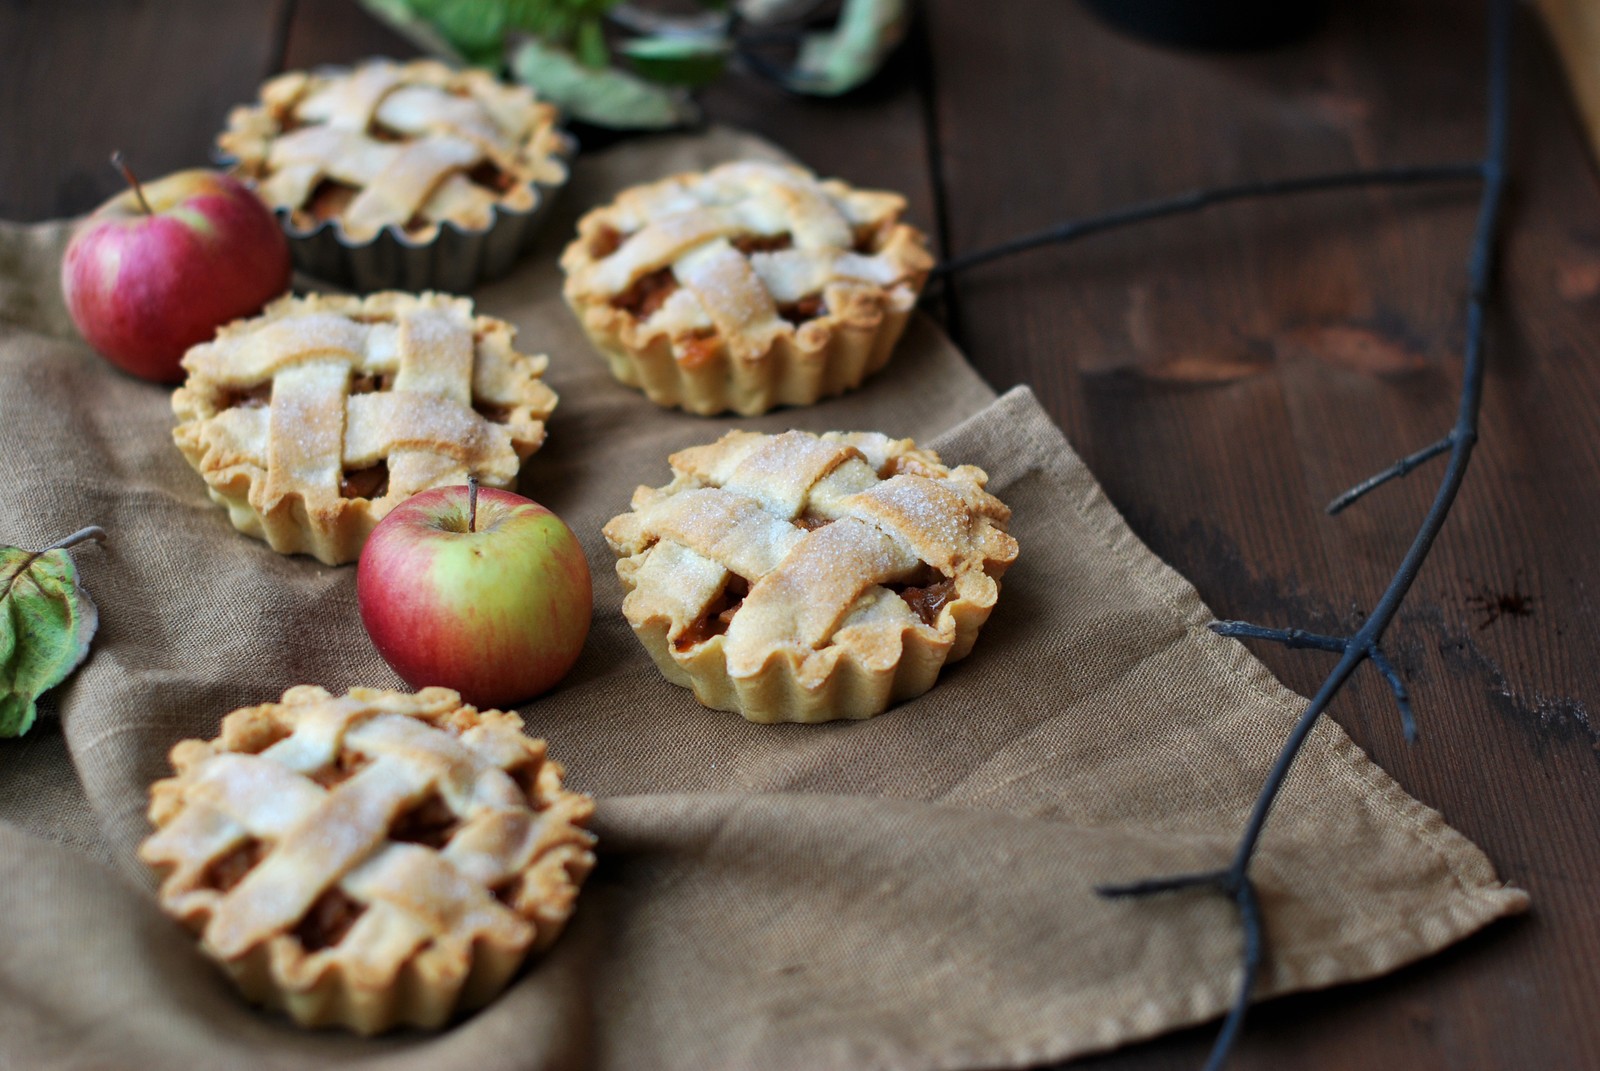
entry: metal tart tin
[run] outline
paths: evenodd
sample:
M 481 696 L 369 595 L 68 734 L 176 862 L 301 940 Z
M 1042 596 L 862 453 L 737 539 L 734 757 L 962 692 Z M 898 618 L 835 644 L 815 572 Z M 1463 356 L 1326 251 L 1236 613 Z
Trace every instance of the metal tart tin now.
M 557 194 L 566 183 L 550 184 L 535 181 L 531 184 L 536 198 L 533 208 L 524 212 L 493 205 L 490 225 L 484 230 L 464 229 L 446 220 L 433 238 L 418 242 L 393 225 L 384 227 L 375 237 L 362 241 L 349 240 L 335 220 L 323 220 L 304 230 L 293 223 L 289 208 L 273 209 L 289 241 L 295 270 L 340 288 L 362 294 L 391 289 L 418 292 L 428 289 L 465 295 L 478 285 L 506 275 L 530 247 Z M 562 131 L 561 150 L 555 154 L 569 173 L 577 142 Z M 235 168 L 239 160 L 214 148 L 213 158 L 220 167 Z M 353 67 L 317 67 L 312 73 L 328 76 L 347 74 Z
M 484 230 L 466 230 L 446 221 L 434 237 L 419 243 L 391 224 L 367 241 L 351 242 L 334 220 L 321 221 L 308 230 L 295 227 L 289 210 L 280 208 L 275 211 L 289 240 L 296 269 L 325 282 L 362 294 L 391 289 L 412 292 L 432 290 L 461 294 L 508 273 L 531 245 L 539 226 L 546 217 L 561 186 L 533 183 L 537 200 L 532 210 L 521 212 L 495 205 L 491 225 Z M 570 162 L 570 150 L 562 155 L 563 163 Z

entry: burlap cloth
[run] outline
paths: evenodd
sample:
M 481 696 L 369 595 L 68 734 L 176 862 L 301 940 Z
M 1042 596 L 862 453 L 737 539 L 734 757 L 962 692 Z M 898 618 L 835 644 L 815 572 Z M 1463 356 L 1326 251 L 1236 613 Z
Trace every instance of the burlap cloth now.
M 285 1067 L 372 1064 L 400 1068 L 957 1068 L 1025 1065 L 1108 1047 L 1218 1015 L 1237 986 L 1239 935 L 1230 905 L 1204 892 L 1113 904 L 1093 895 L 1093 884 L 1217 866 L 1228 858 L 1264 772 L 1302 703 L 1240 646 L 1205 630 L 1211 616 L 1191 586 L 1139 543 L 1026 388 L 997 398 L 928 319 L 915 320 L 891 368 L 848 397 L 751 420 L 709 420 L 663 411 L 609 379 L 560 301 L 555 257 L 578 210 L 633 182 L 735 156 L 772 155 L 762 142 L 725 132 L 638 142 L 583 160 L 539 251 L 513 278 L 478 291 L 481 308 L 518 324 L 525 347 L 552 354 L 550 380 L 561 395 L 547 446 L 524 467 L 523 490 L 564 516 L 585 544 L 595 579 L 595 622 L 584 657 L 558 692 L 524 708 L 530 732 L 547 737 L 577 786 L 599 797 L 600 861 L 563 940 L 490 1008 L 442 1033 L 362 1040 L 336 1032 L 307 1033 L 244 1005 L 181 929 L 160 914 L 134 848 L 146 834 L 145 795 L 178 738 L 214 735 L 221 715 L 299 684 L 401 686 L 370 646 L 357 619 L 353 570 L 278 555 L 234 531 L 170 442 L 169 391 L 122 376 L 61 330 L 53 277 L 60 227 L 10 228 L 0 255 L 0 538 L 40 546 L 89 522 L 105 526 L 109 544 L 75 552 L 103 618 L 91 660 L 55 693 L 30 737 L 0 743 L 0 1058 L 7 1067 Z M 947 671 L 932 693 L 867 722 L 766 728 L 702 707 L 660 678 L 619 613 L 621 592 L 599 530 L 640 484 L 667 480 L 666 455 L 734 428 L 874 429 L 931 442 L 948 461 L 982 465 L 1013 514 L 1022 555 L 971 658 Z M 1472 844 L 1413 799 L 1325 718 L 1311 735 L 1264 837 L 1255 867 L 1272 942 L 1265 994 L 1369 977 L 1433 952 L 1526 903 Z

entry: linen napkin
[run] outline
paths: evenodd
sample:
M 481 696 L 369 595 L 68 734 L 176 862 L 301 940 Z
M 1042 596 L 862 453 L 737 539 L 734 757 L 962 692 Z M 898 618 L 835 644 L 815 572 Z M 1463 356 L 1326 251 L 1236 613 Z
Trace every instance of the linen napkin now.
M 244 1004 L 184 931 L 160 914 L 135 847 L 146 834 L 146 793 L 179 738 L 212 736 L 226 711 L 274 698 L 292 684 L 402 686 L 373 650 L 357 619 L 353 570 L 279 555 L 234 531 L 170 441 L 169 390 L 126 378 L 68 335 L 54 289 L 63 226 L 7 227 L 0 244 L 0 539 L 37 547 L 90 522 L 105 526 L 107 544 L 73 551 L 103 620 L 91 659 L 45 702 L 39 727 L 0 750 L 0 1063 L 11 1066 L 358 1067 L 449 1069 L 640 1068 L 1001 1068 L 1065 1058 L 1204 1020 L 1225 1010 L 1238 983 L 1239 933 L 1229 904 L 1199 891 L 1128 903 L 1098 899 L 1093 885 L 1218 866 L 1228 858 L 1265 771 L 1302 704 L 1238 643 L 1212 635 L 1195 589 L 1143 547 L 1026 388 L 996 397 L 928 318 L 916 318 L 889 368 L 846 397 L 753 419 L 705 419 L 662 410 L 611 380 L 561 301 L 555 259 L 578 213 L 633 183 L 731 158 L 777 155 L 751 136 L 718 131 L 633 142 L 581 160 L 538 249 L 513 276 L 476 293 L 480 309 L 517 324 L 522 348 L 551 354 L 549 380 L 560 394 L 547 445 L 524 466 L 521 490 L 560 513 L 582 540 L 595 578 L 595 623 L 583 658 L 556 692 L 521 708 L 531 733 L 547 738 L 574 786 L 598 796 L 599 861 L 569 932 L 488 1008 L 442 1032 L 368 1039 L 304 1030 Z M 602 523 L 626 509 L 633 486 L 668 480 L 667 454 L 735 428 L 877 430 L 935 445 L 948 464 L 979 464 L 1012 511 L 1022 554 L 974 651 L 927 694 L 868 722 L 770 727 L 705 708 L 661 678 L 627 627 Z M 1295 765 L 1255 860 L 1272 953 L 1259 984 L 1262 996 L 1366 978 L 1429 954 L 1528 903 L 1523 892 L 1502 886 L 1482 852 L 1403 790 L 1324 717 Z

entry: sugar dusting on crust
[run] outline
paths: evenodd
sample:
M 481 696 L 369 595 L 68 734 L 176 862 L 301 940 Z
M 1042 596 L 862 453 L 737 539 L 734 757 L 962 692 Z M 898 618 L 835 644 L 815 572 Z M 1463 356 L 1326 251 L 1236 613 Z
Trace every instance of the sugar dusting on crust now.
M 513 328 L 492 318 L 474 317 L 470 299 L 430 293 L 418 295 L 384 292 L 363 298 L 315 295 L 278 299 L 254 320 L 236 322 L 184 357 L 189 378 L 172 399 L 180 423 L 173 438 L 239 527 L 285 553 L 307 552 L 332 565 L 355 558 L 369 530 L 394 504 L 426 488 L 460 480 L 475 470 L 488 486 L 510 486 L 522 459 L 539 448 L 556 395 L 539 379 L 547 360 L 512 350 Z M 341 497 L 341 471 L 387 460 L 391 477 L 382 499 Z M 274 388 L 267 420 L 240 419 L 227 400 L 281 379 L 304 389 Z M 504 419 L 490 420 L 479 404 L 483 405 L 505 410 Z M 430 450 L 446 463 L 415 456 Z
M 884 603 L 884 584 L 905 582 L 929 572 L 952 580 L 950 604 L 962 602 L 961 576 L 972 572 L 986 582 L 971 590 L 993 591 L 989 575 L 998 576 L 1015 556 L 1015 543 L 1004 535 L 1005 516 L 969 505 L 995 501 L 982 490 L 985 474 L 970 466 L 952 472 L 908 440 L 893 440 L 875 433 L 763 436 L 735 431 L 716 444 L 674 454 L 675 481 L 647 497 L 652 513 L 678 497 L 687 500 L 675 510 L 674 533 L 688 537 L 689 530 L 708 533 L 704 544 L 686 548 L 698 562 L 713 557 L 726 561 L 726 549 L 718 546 L 731 529 L 727 517 L 691 488 L 725 482 L 778 508 L 786 522 L 807 510 L 807 489 L 829 484 L 832 472 L 842 471 L 840 479 L 875 480 L 868 488 L 833 500 L 821 524 L 788 524 L 795 537 L 785 555 L 760 575 L 744 575 L 752 589 L 729 622 L 727 636 L 708 641 L 727 651 L 728 673 L 759 673 L 774 654 L 787 651 L 803 665 L 832 646 L 840 635 L 881 649 L 887 634 L 902 626 L 941 634 L 954 628 L 955 617 L 941 611 L 935 627 Z M 625 581 L 639 583 L 629 595 L 629 619 L 640 629 L 677 591 L 650 592 L 651 583 L 672 583 L 672 573 L 638 569 L 639 557 L 659 551 L 665 531 L 644 518 L 648 547 L 629 558 L 626 547 L 613 539 Z M 855 469 L 839 469 L 839 458 L 863 460 L 886 472 L 902 457 L 913 471 L 874 478 Z M 628 528 L 626 514 L 607 525 L 608 539 Z M 829 443 L 832 463 L 820 463 L 814 451 Z M 991 549 L 1004 557 L 997 561 L 984 557 Z M 730 451 L 738 457 L 730 466 L 723 456 Z M 992 529 L 1005 540 L 987 538 Z M 865 650 L 860 657 L 882 658 Z
M 657 400 L 707 413 L 730 408 L 749 414 L 780 404 L 807 404 L 816 398 L 752 400 L 724 391 L 723 398 L 698 397 L 708 391 L 704 365 L 721 359 L 731 363 L 730 384 L 748 377 L 738 365 L 798 360 L 839 349 L 858 362 L 874 350 L 853 345 L 886 324 L 898 336 L 908 310 L 901 293 L 919 291 L 932 265 L 924 235 L 900 221 L 906 201 L 896 194 L 855 190 L 839 182 L 821 182 L 803 169 L 758 162 L 735 162 L 700 173 L 687 173 L 622 192 L 614 203 L 587 213 L 560 261 L 568 277 L 563 292 L 599 349 L 637 362 L 662 345 L 686 367 L 671 369 L 687 399 Z M 615 307 L 617 299 L 649 273 L 669 269 L 684 287 L 641 317 Z M 784 235 L 793 246 L 770 252 L 768 239 Z M 824 391 L 834 394 L 859 382 L 858 374 Z M 626 235 L 620 245 L 595 241 L 602 234 Z M 862 232 L 884 236 L 865 249 L 859 237 Z M 633 373 L 647 384 L 661 377 Z

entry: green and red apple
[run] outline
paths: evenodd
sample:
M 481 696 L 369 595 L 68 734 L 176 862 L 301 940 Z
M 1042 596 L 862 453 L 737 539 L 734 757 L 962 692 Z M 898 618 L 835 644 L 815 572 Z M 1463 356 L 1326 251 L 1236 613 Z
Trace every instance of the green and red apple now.
M 527 498 L 502 490 L 457 486 L 423 491 L 397 506 L 376 526 L 363 548 L 356 573 L 360 616 L 381 657 L 412 687 L 446 686 L 480 708 L 513 706 L 547 691 L 566 675 L 580 655 L 590 625 L 592 605 L 591 576 L 581 545 L 568 527 L 551 511 Z
M 189 347 L 212 338 L 219 325 L 257 313 L 267 302 L 288 289 L 292 268 L 288 242 L 276 218 L 249 188 L 223 173 L 206 170 L 183 171 L 142 186 L 124 169 L 130 188 L 99 207 L 74 233 L 63 260 L 61 279 L 67 306 L 83 338 L 113 364 L 137 376 L 162 383 L 182 380 L 181 359 Z

